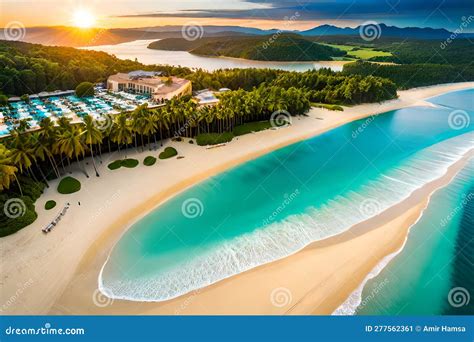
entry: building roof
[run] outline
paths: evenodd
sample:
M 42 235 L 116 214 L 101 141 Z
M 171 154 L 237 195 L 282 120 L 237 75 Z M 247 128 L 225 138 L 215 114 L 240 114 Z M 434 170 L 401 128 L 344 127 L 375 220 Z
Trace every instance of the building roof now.
M 189 80 L 175 77 L 171 77 L 172 83 L 173 84 L 167 85 L 164 83 L 153 93 L 156 94 L 165 94 L 176 91 L 177 90 L 186 85 L 192 83 Z
M 135 78 L 143 78 L 150 77 L 159 76 L 163 73 L 159 72 L 151 71 L 135 70 L 137 71 L 132 71 L 128 73 L 128 77 L 132 79 Z
M 175 77 L 171 77 L 172 81 L 173 81 L 172 85 L 166 85 L 163 77 L 157 77 L 156 75 L 152 77 L 134 78 L 130 78 L 130 74 L 122 73 L 117 73 L 117 74 L 109 76 L 108 80 L 118 82 L 134 82 L 146 85 L 153 87 L 160 87 L 159 92 L 167 92 L 175 90 L 186 84 L 191 82 L 185 79 Z
M 215 103 L 219 102 L 219 99 L 215 96 L 214 92 L 211 91 L 207 89 L 204 89 L 204 90 L 197 92 L 195 98 L 198 100 L 199 104 L 208 104 Z

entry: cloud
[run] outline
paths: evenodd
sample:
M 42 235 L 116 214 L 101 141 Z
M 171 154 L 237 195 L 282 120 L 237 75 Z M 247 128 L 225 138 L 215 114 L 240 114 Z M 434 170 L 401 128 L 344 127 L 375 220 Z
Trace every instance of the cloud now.
M 296 1 L 280 0 L 271 1 L 263 0 L 243 0 L 242 3 L 251 3 L 253 8 L 217 9 L 189 9 L 170 12 L 159 12 L 125 15 L 119 17 L 171 17 L 194 18 L 218 18 L 241 19 L 272 20 L 282 20 L 293 15 L 298 12 L 300 20 L 310 21 L 333 20 L 352 20 L 359 21 L 374 20 L 390 22 L 394 24 L 401 23 L 417 26 L 427 22 L 440 24 L 435 26 L 453 26 L 460 21 L 461 16 L 469 16 L 472 12 L 472 0 L 358 0 L 300 0 Z

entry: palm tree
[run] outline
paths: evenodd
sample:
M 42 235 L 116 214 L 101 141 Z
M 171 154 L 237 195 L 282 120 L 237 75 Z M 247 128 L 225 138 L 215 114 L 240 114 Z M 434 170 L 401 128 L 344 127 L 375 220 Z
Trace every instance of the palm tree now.
M 71 119 L 67 117 L 63 116 L 62 116 L 57 120 L 58 128 L 56 131 L 56 135 L 66 131 L 71 130 Z M 62 157 L 62 154 L 57 151 L 57 149 L 53 148 L 54 153 L 56 153 L 60 155 L 61 164 L 64 172 L 66 172 L 65 170 L 64 161 Z M 69 167 L 70 165 L 70 160 L 68 159 L 67 159 Z
M 22 189 L 16 177 L 16 173 L 18 169 L 15 166 L 11 165 L 12 163 L 10 159 L 10 152 L 4 145 L 0 144 L 0 191 L 3 191 L 5 189 L 9 189 L 12 179 L 16 180 L 18 186 L 21 194 L 23 197 Z
M 16 168 L 20 170 L 20 173 L 27 171 L 35 181 L 39 181 L 38 180 L 32 169 L 33 162 L 37 161 L 36 160 L 33 149 L 29 144 L 29 139 L 27 139 L 25 135 L 20 135 L 14 132 L 13 139 L 11 142 L 10 154 L 9 159 Z
M 23 119 L 19 120 L 18 126 L 14 129 L 21 134 L 26 132 L 31 126 L 30 122 L 29 124 L 30 119 Z
M 46 157 L 50 155 L 51 153 L 44 143 L 41 141 L 43 136 L 38 132 L 33 132 L 28 135 L 29 141 L 29 145 L 31 146 L 33 155 L 35 156 L 35 160 L 45 161 Z M 47 187 L 49 188 L 49 185 L 47 181 L 47 177 L 45 176 L 41 167 L 39 163 L 35 163 L 36 167 L 39 171 Z M 56 175 L 58 178 L 59 176 L 57 173 Z M 56 171 L 53 166 L 53 170 Z
M 132 142 L 132 130 L 127 117 L 127 113 L 121 113 L 116 116 L 114 121 L 115 125 L 114 130 L 110 133 L 112 133 L 111 138 L 112 141 L 118 144 L 118 149 L 120 154 L 120 145 L 124 144 L 127 145 Z
M 98 178 L 100 175 L 97 169 L 94 157 L 93 149 L 93 145 L 97 144 L 101 144 L 103 139 L 102 131 L 96 125 L 92 116 L 88 115 L 83 118 L 84 126 L 84 132 L 85 143 L 89 145 L 89 147 L 91 154 L 94 169 Z
M 158 120 L 158 115 L 153 111 L 149 111 L 147 116 L 145 116 L 143 124 L 143 132 L 148 138 L 148 145 L 150 145 L 150 135 L 154 135 L 155 149 L 156 149 L 157 142 L 156 139 L 156 134 L 158 126 L 157 122 Z
M 40 128 L 38 140 L 43 146 L 41 147 L 45 150 L 43 152 L 39 151 L 34 151 L 37 156 L 42 153 L 47 156 L 52 166 L 53 170 L 58 178 L 60 177 L 60 173 L 53 154 L 52 150 L 52 146 L 56 135 L 58 130 L 54 125 L 53 121 L 48 117 L 42 119 L 39 124 Z
M 148 110 L 148 106 L 145 102 L 145 104 L 139 106 L 133 111 L 131 115 L 132 119 L 132 128 L 135 133 L 135 147 L 137 148 L 136 134 L 139 134 L 141 137 L 142 149 L 143 151 L 144 143 L 143 137 L 147 134 L 145 132 L 147 124 L 147 118 L 150 114 L 150 111 Z
M 61 154 L 63 154 L 67 157 L 68 161 L 74 156 L 79 165 L 79 156 L 84 156 L 87 147 L 84 142 L 83 137 L 83 133 L 78 126 L 72 125 L 69 129 L 62 132 L 58 135 L 55 143 L 54 148 Z M 89 178 L 89 176 L 83 164 L 83 171 L 87 178 Z

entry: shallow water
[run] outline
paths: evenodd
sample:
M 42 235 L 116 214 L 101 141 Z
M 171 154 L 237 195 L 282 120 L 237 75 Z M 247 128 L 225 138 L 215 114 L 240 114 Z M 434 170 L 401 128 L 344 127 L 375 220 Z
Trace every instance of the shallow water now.
M 362 300 L 356 311 L 357 314 L 366 315 L 407 315 L 474 314 L 473 302 L 468 303 L 466 293 L 470 296 L 474 296 L 474 256 L 473 249 L 474 227 L 474 159 L 469 164 L 460 172 L 450 184 L 433 195 L 428 206 L 420 220 L 411 229 L 408 240 L 402 252 L 389 263 L 378 276 L 367 282 L 362 294 Z M 454 305 L 450 304 L 450 298 Z
M 286 147 L 241 165 L 207 180 L 172 198 L 131 227 L 113 249 L 99 279 L 99 286 L 104 293 L 112 297 L 143 301 L 157 301 L 169 299 L 295 252 L 312 242 L 337 234 L 399 202 L 419 187 L 440 176 L 474 144 L 474 137 L 471 126 L 453 128 L 449 119 L 453 109 L 445 107 L 411 107 L 350 123 L 310 139 Z M 462 101 L 470 102 L 474 89 L 461 96 Z M 474 120 L 474 112 L 466 111 L 469 120 Z M 458 105 L 464 105 L 458 98 Z

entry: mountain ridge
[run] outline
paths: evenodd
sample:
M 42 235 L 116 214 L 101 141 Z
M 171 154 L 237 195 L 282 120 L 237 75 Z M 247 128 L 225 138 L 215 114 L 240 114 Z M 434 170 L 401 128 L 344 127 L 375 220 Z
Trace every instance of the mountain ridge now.
M 24 29 L 24 36 L 21 40 L 26 42 L 50 45 L 77 47 L 117 44 L 142 39 L 153 39 L 176 38 L 182 37 L 183 26 L 177 25 L 134 28 L 116 28 L 106 29 L 98 28 L 82 29 L 64 26 L 32 27 Z M 272 29 L 267 30 L 249 27 L 224 25 L 225 26 L 211 25 L 200 26 L 196 24 L 187 26 L 192 29 L 201 37 L 213 37 L 235 35 L 269 35 L 285 33 L 292 33 L 307 37 L 336 36 L 360 36 L 361 25 L 354 28 L 337 26 L 326 24 L 318 26 L 308 30 L 296 31 Z M 445 29 L 413 27 L 404 27 L 391 26 L 381 23 L 372 26 L 378 36 L 390 38 L 427 39 L 446 39 L 454 33 Z M 461 33 L 456 35 L 457 38 L 474 38 L 474 33 Z M 0 39 L 5 39 L 5 33 L 9 29 L 0 29 Z

